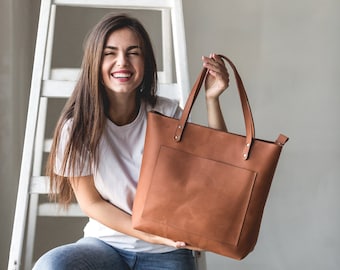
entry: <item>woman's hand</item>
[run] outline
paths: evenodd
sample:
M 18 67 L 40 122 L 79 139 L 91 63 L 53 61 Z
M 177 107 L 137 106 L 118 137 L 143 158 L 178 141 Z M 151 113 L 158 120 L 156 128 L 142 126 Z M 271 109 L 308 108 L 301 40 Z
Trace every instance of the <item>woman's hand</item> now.
M 186 244 L 185 242 L 181 241 L 174 241 L 169 239 L 154 235 L 141 232 L 145 235 L 140 238 L 143 240 L 150 243 L 155 244 L 165 245 L 179 249 L 188 249 L 197 251 L 201 251 L 203 250 Z
M 211 54 L 210 57 L 202 57 L 203 66 L 208 69 L 208 73 L 205 82 L 206 95 L 206 99 L 208 118 L 208 123 L 209 127 L 213 128 L 218 130 L 227 131 L 227 127 L 224 120 L 219 101 L 219 97 L 225 90 L 229 84 L 229 74 L 225 65 L 222 58 L 215 54 Z
M 170 239 L 165 238 L 155 235 L 143 232 L 140 232 L 139 238 L 144 241 L 154 244 L 164 245 L 176 248 L 182 248 L 186 247 L 186 246 L 185 242 L 179 241 L 174 241 Z
M 218 54 L 212 54 L 208 57 L 202 56 L 203 66 L 208 69 L 208 74 L 205 81 L 206 96 L 207 100 L 213 99 L 217 99 L 225 90 L 229 84 L 229 74 L 223 60 Z

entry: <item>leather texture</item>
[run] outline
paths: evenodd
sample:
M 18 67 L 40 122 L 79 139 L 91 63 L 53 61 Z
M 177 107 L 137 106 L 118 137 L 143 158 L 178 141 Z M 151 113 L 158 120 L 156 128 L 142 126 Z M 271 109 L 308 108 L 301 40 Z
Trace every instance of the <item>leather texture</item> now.
M 228 62 L 234 73 L 241 101 L 245 124 L 246 136 L 216 130 L 203 126 L 188 122 L 189 114 L 206 76 L 207 70 L 203 69 L 192 89 L 185 106 L 181 119 L 174 119 L 155 112 L 149 112 L 144 152 L 138 186 L 133 208 L 132 220 L 134 228 L 143 231 L 178 241 L 184 241 L 189 245 L 239 260 L 247 256 L 255 247 L 258 237 L 264 208 L 282 148 L 289 138 L 284 135 L 280 134 L 275 142 L 256 139 L 253 118 L 244 86 L 235 66 L 227 57 L 220 55 L 224 60 Z

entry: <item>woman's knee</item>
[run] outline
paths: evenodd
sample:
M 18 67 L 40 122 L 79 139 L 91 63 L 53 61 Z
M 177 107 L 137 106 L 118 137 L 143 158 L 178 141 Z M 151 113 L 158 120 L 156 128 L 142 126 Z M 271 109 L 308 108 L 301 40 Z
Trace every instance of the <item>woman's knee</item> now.
M 101 240 L 93 238 L 84 238 L 75 243 L 58 247 L 47 252 L 38 260 L 33 269 L 34 270 L 73 270 L 80 269 L 84 270 L 105 269 L 128 269 L 126 264 L 117 252 L 110 246 Z
M 68 260 L 71 260 L 72 257 L 71 252 L 72 254 L 71 248 L 72 244 L 69 245 L 61 246 L 53 249 L 47 252 L 38 259 L 33 268 L 33 270 L 63 270 L 72 269 L 67 266 L 69 265 Z

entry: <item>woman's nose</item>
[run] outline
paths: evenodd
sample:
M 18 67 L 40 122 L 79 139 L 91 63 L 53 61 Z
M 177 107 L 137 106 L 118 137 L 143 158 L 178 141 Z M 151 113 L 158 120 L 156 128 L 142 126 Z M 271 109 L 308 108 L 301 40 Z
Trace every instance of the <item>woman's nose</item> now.
M 128 61 L 127 57 L 125 53 L 119 53 L 117 57 L 117 65 L 120 66 L 126 66 L 128 65 Z

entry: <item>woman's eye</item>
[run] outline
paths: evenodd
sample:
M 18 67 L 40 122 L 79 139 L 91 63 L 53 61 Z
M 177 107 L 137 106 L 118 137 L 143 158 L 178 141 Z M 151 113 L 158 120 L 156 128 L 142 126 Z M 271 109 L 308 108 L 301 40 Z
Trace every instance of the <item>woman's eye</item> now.
M 104 52 L 104 56 L 114 55 L 114 53 L 112 52 Z
M 139 55 L 139 52 L 135 51 L 132 51 L 127 54 L 129 55 Z

